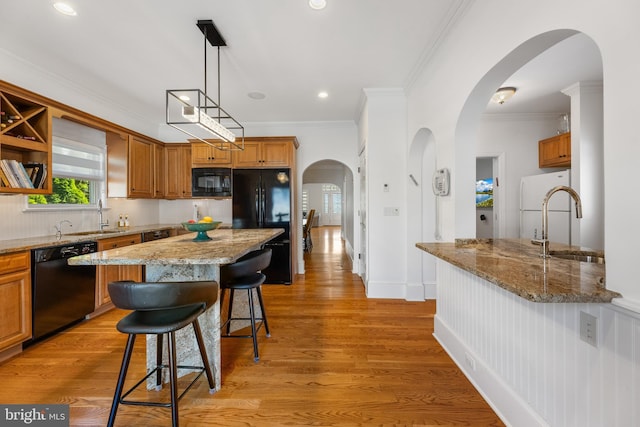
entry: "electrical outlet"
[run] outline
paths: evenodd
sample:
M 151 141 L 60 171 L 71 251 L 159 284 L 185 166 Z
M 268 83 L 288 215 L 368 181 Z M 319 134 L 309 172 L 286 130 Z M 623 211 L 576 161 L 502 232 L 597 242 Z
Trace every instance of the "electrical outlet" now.
M 474 371 L 476 370 L 476 362 L 475 360 L 469 353 L 465 352 L 465 360 L 468 366 Z
M 588 343 L 597 348 L 598 345 L 597 340 L 597 317 L 585 312 L 581 311 L 580 314 L 580 338 L 584 341 Z

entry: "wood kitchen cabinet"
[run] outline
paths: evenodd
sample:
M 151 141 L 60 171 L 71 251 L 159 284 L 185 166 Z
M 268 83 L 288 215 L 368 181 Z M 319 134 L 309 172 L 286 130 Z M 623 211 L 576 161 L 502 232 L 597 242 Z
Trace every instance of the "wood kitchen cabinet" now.
M 51 168 L 52 162 L 51 112 L 48 106 L 36 95 L 7 83 L 0 81 L 0 159 L 7 160 L 15 160 L 24 165 L 28 163 L 41 164 L 45 166 L 48 173 L 40 188 L 25 188 L 18 186 L 13 186 L 7 181 L 0 178 L 0 193 L 47 194 L 51 194 L 52 188 Z
M 200 143 L 191 143 L 191 159 L 192 167 L 231 167 L 232 164 L 231 151 L 227 150 L 220 150 L 208 144 L 200 142 Z M 211 142 L 215 144 L 215 140 Z
M 233 165 L 234 168 L 260 168 L 283 167 L 290 167 L 294 161 L 294 149 L 298 147 L 298 140 L 294 137 L 258 137 L 256 138 L 245 138 L 244 150 L 240 151 L 232 151 Z
M 97 281 L 96 294 L 96 310 L 102 308 L 110 308 L 111 302 L 108 291 L 108 283 L 113 281 L 124 280 L 142 281 L 143 276 L 142 271 L 142 266 L 138 265 L 98 265 L 96 271 Z M 131 235 L 121 236 L 98 240 L 98 251 L 106 250 L 124 247 L 141 243 L 142 239 L 140 234 L 133 234 Z
M 128 156 L 128 197 L 137 198 L 154 198 L 154 193 L 153 183 L 154 183 L 153 143 L 133 136 L 129 135 Z
M 571 133 L 565 133 L 539 141 L 539 168 L 558 167 L 571 167 Z
M 160 161 L 164 164 L 163 160 L 158 159 L 163 153 L 159 155 L 158 150 L 162 150 L 162 146 L 151 140 L 136 136 L 111 132 L 106 132 L 107 150 L 108 176 L 108 197 L 147 198 L 156 198 L 156 186 L 160 192 L 165 180 L 161 184 L 156 180 L 160 179 L 156 173 L 156 162 Z
M 154 170 L 154 179 L 153 183 L 154 193 L 154 198 L 160 199 L 165 197 L 166 175 L 165 150 L 164 147 L 158 144 L 153 144 Z
M 166 176 L 165 193 L 165 198 L 169 199 L 186 198 L 190 198 L 192 194 L 191 186 L 192 149 L 190 144 L 165 144 L 165 159 L 166 167 L 165 172 Z
M 19 344 L 31 338 L 32 331 L 31 322 L 31 288 L 30 255 L 29 251 L 24 251 L 4 255 L 0 255 L 0 352 L 11 347 Z

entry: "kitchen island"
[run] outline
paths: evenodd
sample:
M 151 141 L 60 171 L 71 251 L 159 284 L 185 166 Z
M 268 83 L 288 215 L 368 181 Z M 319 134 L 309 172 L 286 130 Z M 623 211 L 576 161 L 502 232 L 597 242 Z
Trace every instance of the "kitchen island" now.
M 182 235 L 135 245 L 69 258 L 69 265 L 144 265 L 146 270 L 146 281 L 153 282 L 219 280 L 219 265 L 232 263 L 245 254 L 259 247 L 285 231 L 281 229 L 218 229 L 207 232 L 212 240 L 193 242 L 196 233 Z M 201 325 L 208 355 L 215 377 L 216 389 L 220 389 L 220 306 L 218 300 L 215 305 L 207 310 L 200 318 Z M 196 341 L 191 330 L 187 327 L 176 334 L 179 364 L 194 365 L 201 363 Z M 147 336 L 147 367 L 155 367 L 155 337 Z
M 558 258 L 540 258 L 540 247 L 532 244 L 530 240 L 510 239 L 462 239 L 449 243 L 416 243 L 418 248 L 436 257 L 436 278 L 437 308 L 434 320 L 434 336 L 451 357 L 507 425 L 522 426 L 608 425 L 622 413 L 629 413 L 637 401 L 633 392 L 622 393 L 618 390 L 633 390 L 637 384 L 638 360 L 629 337 L 640 323 L 639 316 L 609 302 L 620 295 L 605 288 L 605 265 Z M 550 242 L 551 250 L 566 254 L 586 253 L 587 249 Z M 616 404 L 610 404 L 612 396 Z
M 620 294 L 605 289 L 605 264 L 582 262 L 555 257 L 543 258 L 539 256 L 540 247 L 532 244 L 528 239 L 471 239 L 469 240 L 458 240 L 454 243 L 416 243 L 417 247 L 447 262 L 494 284 L 520 297 L 534 302 L 579 303 L 608 303 Z M 586 252 L 583 248 L 552 243 L 553 249 L 568 254 Z M 596 251 L 589 251 L 592 255 L 604 257 L 603 253 Z

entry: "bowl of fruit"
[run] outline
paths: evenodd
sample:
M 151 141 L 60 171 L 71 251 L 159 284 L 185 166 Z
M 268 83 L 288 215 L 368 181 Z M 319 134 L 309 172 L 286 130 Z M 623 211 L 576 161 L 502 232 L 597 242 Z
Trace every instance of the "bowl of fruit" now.
M 197 232 L 196 236 L 193 240 L 194 242 L 207 241 L 212 239 L 207 235 L 207 231 L 212 230 L 218 227 L 221 223 L 221 221 L 214 221 L 210 216 L 204 216 L 200 221 L 191 220 L 182 223 L 183 228 L 188 231 Z

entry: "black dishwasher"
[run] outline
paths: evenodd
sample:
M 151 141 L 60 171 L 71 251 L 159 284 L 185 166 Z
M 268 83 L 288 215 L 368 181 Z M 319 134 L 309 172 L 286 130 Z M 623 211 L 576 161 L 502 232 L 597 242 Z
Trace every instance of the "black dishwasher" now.
M 97 252 L 97 242 L 80 242 L 72 244 L 49 247 L 32 250 L 31 254 L 32 268 L 32 340 L 26 343 L 27 345 L 51 335 L 84 319 L 86 315 L 94 311 L 95 301 L 96 267 L 92 265 L 72 266 L 67 264 L 67 259 L 78 255 Z

